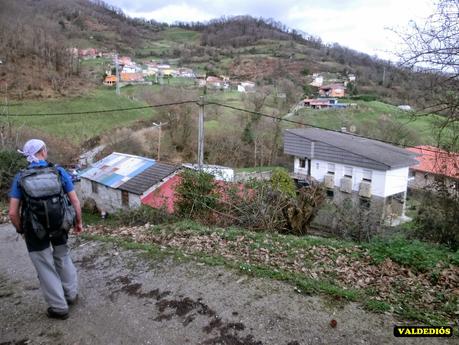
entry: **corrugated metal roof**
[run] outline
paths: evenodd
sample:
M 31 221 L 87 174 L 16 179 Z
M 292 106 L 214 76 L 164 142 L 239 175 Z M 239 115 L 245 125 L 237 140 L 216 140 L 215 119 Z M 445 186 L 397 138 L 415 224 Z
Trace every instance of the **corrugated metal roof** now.
M 140 195 L 142 194 L 156 184 L 160 182 L 165 178 L 177 171 L 178 167 L 173 165 L 162 163 L 156 162 L 154 165 L 148 168 L 144 171 L 119 187 L 119 189 L 127 191 L 136 194 Z
M 140 195 L 163 179 L 177 170 L 177 166 L 157 162 L 153 159 L 137 156 L 119 153 L 115 152 L 95 163 L 81 174 L 81 178 L 85 178 L 99 183 L 112 188 L 124 190 Z

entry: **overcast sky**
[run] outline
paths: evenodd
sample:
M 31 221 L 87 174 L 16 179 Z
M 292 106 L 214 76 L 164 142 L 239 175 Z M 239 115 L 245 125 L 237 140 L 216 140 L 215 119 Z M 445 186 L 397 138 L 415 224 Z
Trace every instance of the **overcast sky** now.
M 383 58 L 391 58 L 390 51 L 397 49 L 396 37 L 386 28 L 397 28 L 401 30 L 407 27 L 409 20 L 420 21 L 434 11 L 434 0 L 330 0 L 326 1 L 292 0 L 169 0 L 106 0 L 110 4 L 120 8 L 127 14 L 133 17 L 141 17 L 158 21 L 172 23 L 176 21 L 205 21 L 223 16 L 242 15 L 248 14 L 256 17 L 273 18 L 293 29 L 297 29 L 321 38 L 326 43 L 336 42 L 350 48 Z

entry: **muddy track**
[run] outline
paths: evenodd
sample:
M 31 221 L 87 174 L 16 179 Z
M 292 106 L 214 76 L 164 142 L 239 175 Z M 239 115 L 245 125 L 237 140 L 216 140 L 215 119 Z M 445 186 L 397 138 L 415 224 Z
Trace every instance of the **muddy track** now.
M 310 297 L 297 294 L 292 286 L 271 280 L 243 277 L 237 272 L 192 262 L 178 263 L 171 259 L 155 260 L 146 257 L 142 251 L 127 251 L 110 244 L 72 239 L 72 255 L 79 271 L 80 293 L 79 303 L 71 309 L 70 319 L 63 321 L 49 320 L 44 313 L 46 306 L 41 296 L 37 279 L 21 239 L 16 240 L 16 236 L 10 225 L 0 225 L 0 344 L 105 344 L 204 345 L 294 345 L 317 344 L 453 344 L 456 339 L 397 339 L 392 336 L 393 324 L 398 322 L 388 315 L 371 314 L 360 309 L 356 304 L 336 305 L 319 297 Z M 330 327 L 330 320 L 337 320 L 337 327 Z

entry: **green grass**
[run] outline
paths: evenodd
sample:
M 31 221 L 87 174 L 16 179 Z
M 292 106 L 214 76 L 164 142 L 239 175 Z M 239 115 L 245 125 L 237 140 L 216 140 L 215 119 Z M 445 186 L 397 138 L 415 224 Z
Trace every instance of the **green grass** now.
M 432 132 L 436 118 L 431 116 L 419 117 L 414 117 L 411 113 L 403 111 L 394 106 L 378 101 L 365 102 L 363 101 L 350 101 L 358 106 L 345 109 L 328 109 L 318 110 L 305 108 L 301 110 L 294 116 L 290 117 L 291 120 L 302 121 L 305 123 L 331 129 L 337 130 L 344 126 L 348 128 L 353 125 L 357 128 L 357 133 L 368 132 L 377 132 L 379 126 L 379 122 L 386 118 L 395 123 L 398 127 L 410 130 L 416 137 L 416 142 L 413 144 L 435 144 L 435 138 Z
M 200 40 L 201 34 L 197 32 L 193 31 L 186 30 L 179 28 L 169 28 L 161 32 L 161 36 L 162 36 L 164 40 L 180 43 L 196 43 Z
M 375 263 L 379 263 L 388 258 L 398 263 L 412 268 L 418 271 L 425 272 L 434 269 L 438 263 L 459 265 L 459 252 L 452 252 L 443 247 L 430 244 L 416 240 L 408 240 L 402 236 L 392 238 L 384 240 L 376 239 L 369 243 L 362 246 L 369 250 L 369 252 Z
M 71 141 L 74 143 L 80 143 L 90 138 L 114 128 L 126 126 L 137 120 L 150 118 L 154 117 L 155 113 L 153 109 L 144 109 L 141 110 L 101 113 L 97 113 L 82 115 L 50 116 L 28 116 L 14 117 L 13 119 L 17 125 L 26 125 Z M 23 106 L 19 107 L 14 111 L 21 115 L 34 114 L 80 112 L 97 110 L 118 109 L 145 106 L 145 102 L 130 100 L 126 95 L 129 91 L 129 87 L 121 89 L 121 96 L 117 97 L 113 88 L 99 88 L 83 96 L 72 98 L 34 101 L 26 101 Z
M 258 172 L 271 171 L 276 168 L 279 168 L 276 166 L 261 166 L 257 167 L 253 167 L 241 168 L 236 169 L 237 172 Z

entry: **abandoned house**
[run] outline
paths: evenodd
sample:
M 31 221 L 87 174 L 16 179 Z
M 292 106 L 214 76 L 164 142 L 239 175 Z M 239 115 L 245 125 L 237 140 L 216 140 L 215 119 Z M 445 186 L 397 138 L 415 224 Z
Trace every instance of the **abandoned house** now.
M 115 152 L 95 163 L 81 174 L 81 181 L 77 187 L 77 192 L 80 199 L 83 203 L 89 199 L 94 200 L 99 210 L 111 213 L 121 209 L 135 208 L 143 204 L 147 204 L 159 207 L 163 205 L 167 207 L 167 200 L 155 200 L 165 195 L 169 194 L 170 184 L 168 182 L 176 176 L 180 168 L 174 165 L 157 162 L 153 159 L 121 153 Z
M 395 146 L 349 134 L 311 128 L 288 129 L 284 133 L 284 153 L 294 156 L 294 178 L 299 183 L 312 179 L 324 184 L 329 198 L 338 204 L 347 199 L 351 201 L 353 205 L 370 209 L 382 219 L 390 221 L 403 218 L 408 180 L 409 167 L 418 162 L 415 160 L 416 154 Z

